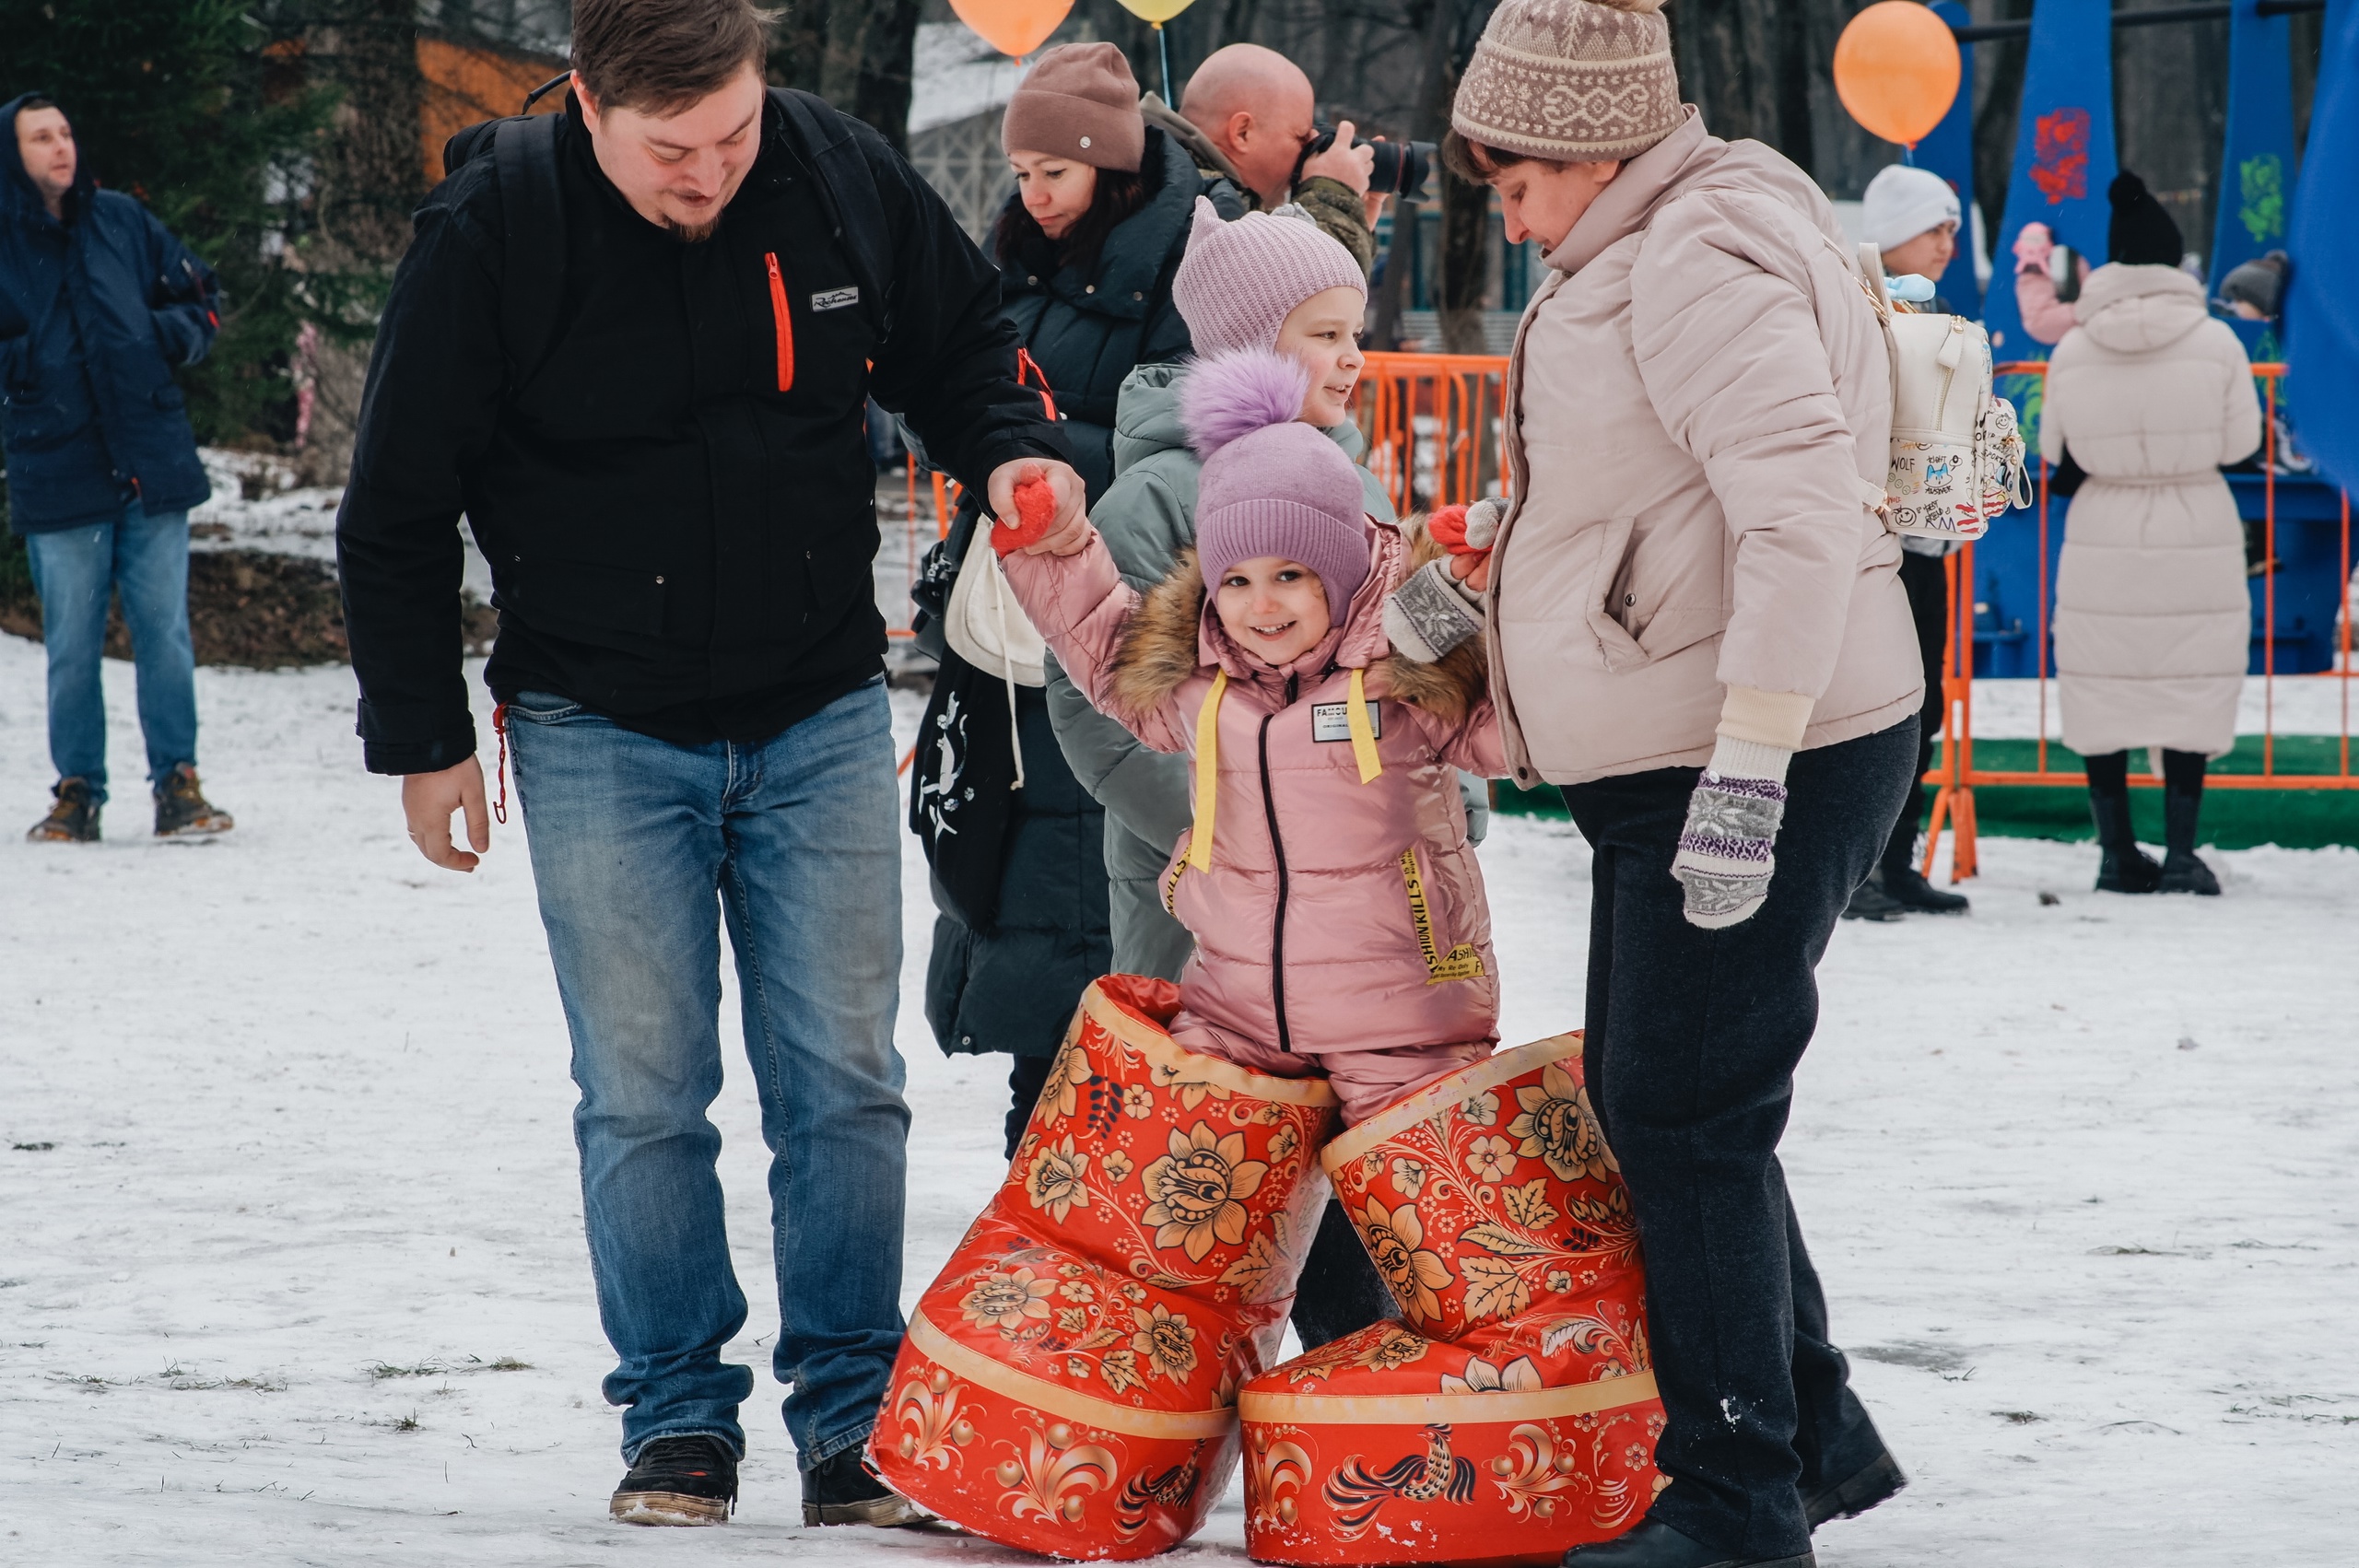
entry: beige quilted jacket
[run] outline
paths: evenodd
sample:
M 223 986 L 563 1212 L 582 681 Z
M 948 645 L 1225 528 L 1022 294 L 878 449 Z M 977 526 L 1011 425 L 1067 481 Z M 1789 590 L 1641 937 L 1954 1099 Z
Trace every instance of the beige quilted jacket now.
M 1862 479 L 1880 486 L 1887 462 L 1891 371 L 1879 324 L 1844 254 L 1833 208 L 1802 171 L 1764 145 L 1709 136 L 1691 108 L 1684 126 L 1624 168 L 1546 261 L 1553 273 L 1523 314 L 1510 367 L 1506 450 L 1515 499 L 1497 544 L 1488 638 L 1508 760 L 1520 784 L 1568 783 L 1708 760 L 1718 732 L 1801 750 L 1840 743 L 1902 722 L 1922 705 L 1920 662 L 1898 569 L 1899 545 L 1860 501 Z

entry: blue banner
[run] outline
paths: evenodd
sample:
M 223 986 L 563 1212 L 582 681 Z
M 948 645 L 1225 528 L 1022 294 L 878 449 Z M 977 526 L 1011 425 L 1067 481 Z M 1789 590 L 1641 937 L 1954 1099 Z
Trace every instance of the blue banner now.
M 2295 413 L 2304 446 L 2336 484 L 2359 491 L 2359 294 L 2347 282 L 2352 261 L 2359 247 L 2359 0 L 2329 0 L 2307 146 L 2287 236 L 2293 269 L 2286 305 L 2286 334 L 2290 354 L 2284 395 Z
M 2033 14 L 2016 145 L 2002 223 L 1991 240 L 1994 274 L 1984 314 L 1999 360 L 2045 359 L 2048 350 L 2024 333 L 2014 298 L 2012 246 L 2025 223 L 2046 223 L 2058 239 L 2100 264 L 2106 258 L 2110 210 L 2106 192 L 2118 170 L 2112 99 L 2112 0 L 2037 0 Z M 2036 440 L 2036 409 L 2026 409 L 2026 439 Z
M 2226 121 L 2208 279 L 2214 297 L 2229 270 L 2271 251 L 2285 249 L 2290 203 L 2295 184 L 2295 151 L 2290 83 L 2290 20 L 2284 16 L 2262 17 L 2259 0 L 2233 0 L 2230 20 L 2229 78 Z M 2266 322 L 2233 321 L 2254 359 L 2282 358 L 2278 334 Z
M 1974 202 L 1972 120 L 1974 49 L 1970 44 L 1961 48 L 1961 76 L 1956 99 L 1941 123 L 1918 144 L 1911 161 L 1942 177 L 1959 195 L 1961 219 L 1954 254 L 1936 287 L 1953 312 L 1972 318 L 1981 315 L 1981 293 L 1974 264 L 1973 227 Z M 1954 0 L 1935 0 L 1930 8 L 1953 29 L 1966 25 L 1971 19 L 1966 6 Z

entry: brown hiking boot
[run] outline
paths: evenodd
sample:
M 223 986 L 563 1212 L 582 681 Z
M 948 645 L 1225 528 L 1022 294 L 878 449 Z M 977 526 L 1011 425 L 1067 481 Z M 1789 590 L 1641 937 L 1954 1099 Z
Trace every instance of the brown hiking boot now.
M 29 830 L 25 837 L 30 842 L 83 843 L 100 841 L 101 804 L 86 778 L 76 778 L 61 779 L 52 790 L 56 802 L 47 815 Z
M 202 795 L 196 772 L 191 765 L 182 764 L 153 791 L 156 805 L 155 836 L 164 837 L 196 837 L 226 833 L 235 825 L 233 816 L 211 805 Z

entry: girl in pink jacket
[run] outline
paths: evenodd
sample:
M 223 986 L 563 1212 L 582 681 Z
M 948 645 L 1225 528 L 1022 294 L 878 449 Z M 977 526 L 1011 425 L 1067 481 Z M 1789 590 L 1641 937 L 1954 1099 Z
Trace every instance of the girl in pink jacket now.
M 1176 846 L 1163 883 L 1166 906 L 1196 937 L 1170 1033 L 1180 1046 L 1273 1075 L 1328 1075 L 1349 1123 L 1490 1051 L 1496 1042 L 1497 986 L 1484 890 L 1452 769 L 1496 777 L 1505 768 L 1478 643 L 1426 666 L 1393 655 L 1383 627 L 1385 597 L 1440 549 L 1418 527 L 1404 534 L 1365 515 L 1358 475 L 1334 441 L 1296 420 L 1309 380 L 1296 361 L 1256 348 L 1203 361 L 1183 382 L 1182 422 L 1202 454 L 1196 549 L 1144 595 L 1127 587 L 1094 530 L 1060 556 L 1005 524 L 992 534 L 1017 599 L 1091 703 L 1157 750 L 1191 755 L 1193 825 Z

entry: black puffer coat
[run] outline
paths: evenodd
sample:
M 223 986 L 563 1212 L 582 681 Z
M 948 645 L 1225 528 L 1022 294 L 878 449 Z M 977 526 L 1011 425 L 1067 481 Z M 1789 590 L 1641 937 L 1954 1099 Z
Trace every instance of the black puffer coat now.
M 1160 130 L 1147 129 L 1141 172 L 1146 187 L 1146 205 L 1110 231 L 1095 266 L 1087 272 L 1058 264 L 1039 237 L 1002 262 L 1003 310 L 1049 382 L 1065 423 L 1062 428 L 1093 504 L 1112 479 L 1111 439 L 1120 385 L 1137 365 L 1176 361 L 1191 352 L 1191 336 L 1171 298 L 1171 282 L 1184 250 L 1196 196 L 1226 181 L 1204 179 L 1184 149 Z

